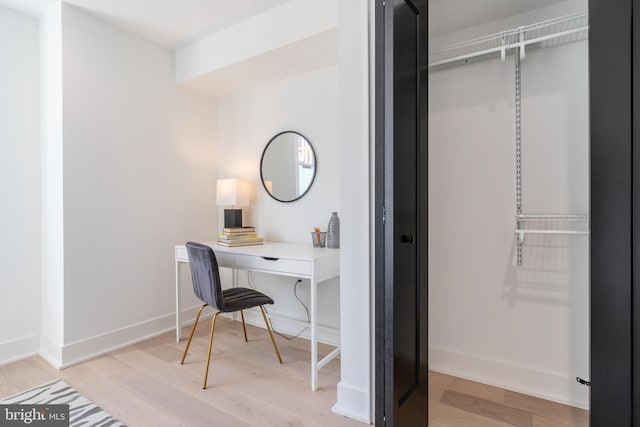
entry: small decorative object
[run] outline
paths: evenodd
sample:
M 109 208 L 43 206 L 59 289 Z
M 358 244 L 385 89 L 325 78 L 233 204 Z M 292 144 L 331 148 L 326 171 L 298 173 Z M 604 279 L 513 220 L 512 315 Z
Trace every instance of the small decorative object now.
M 311 232 L 311 236 L 313 245 L 315 247 L 325 247 L 326 242 L 327 232 L 321 232 L 319 227 L 314 227 L 314 232 Z
M 337 212 L 332 212 L 332 213 L 327 229 L 327 247 L 332 248 L 339 248 L 340 246 L 339 239 L 340 241 L 340 224 Z

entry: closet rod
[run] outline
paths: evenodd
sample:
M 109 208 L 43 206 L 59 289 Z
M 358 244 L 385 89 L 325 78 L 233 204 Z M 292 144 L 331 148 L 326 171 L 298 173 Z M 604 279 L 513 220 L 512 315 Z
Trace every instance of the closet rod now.
M 520 214 L 516 216 L 516 220 L 521 221 L 587 221 L 591 218 L 589 214 Z

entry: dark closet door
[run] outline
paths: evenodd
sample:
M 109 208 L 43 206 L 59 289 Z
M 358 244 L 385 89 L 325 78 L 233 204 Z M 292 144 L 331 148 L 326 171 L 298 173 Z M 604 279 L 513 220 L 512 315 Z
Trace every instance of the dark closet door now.
M 633 72 L 632 76 L 633 96 L 631 109 L 633 126 L 632 133 L 633 140 L 631 150 L 633 154 L 631 167 L 633 172 L 633 203 L 632 210 L 633 214 L 632 223 L 633 232 L 632 261 L 633 268 L 632 273 L 633 278 L 632 287 L 632 324 L 631 328 L 633 332 L 632 339 L 633 344 L 631 360 L 632 360 L 631 370 L 633 374 L 632 379 L 632 414 L 634 425 L 640 424 L 640 5 L 636 2 L 637 6 L 633 8 L 632 32 L 633 36 L 632 41 L 633 50 L 632 57 L 632 66 Z M 627 12 L 630 6 L 627 2 Z
M 590 82 L 591 116 L 591 322 L 591 426 L 627 426 L 640 425 L 640 414 L 638 410 L 638 371 L 633 366 L 639 355 L 640 333 L 636 319 L 640 313 L 638 279 L 640 272 L 635 261 L 640 253 L 637 234 L 638 212 L 634 205 L 640 201 L 640 187 L 638 177 L 638 150 L 634 150 L 634 141 L 640 141 L 637 131 L 638 121 L 634 119 L 639 109 L 634 108 L 640 83 L 638 77 L 637 54 L 640 44 L 632 43 L 633 29 L 633 0 L 590 0 Z M 634 28 L 640 33 L 640 26 Z
M 376 79 L 377 83 L 377 130 L 376 205 L 377 209 L 376 236 L 376 426 L 426 426 L 428 421 L 428 375 L 427 358 L 428 354 L 427 253 L 427 187 L 427 135 L 427 63 L 427 0 L 388 0 L 378 2 L 377 57 Z

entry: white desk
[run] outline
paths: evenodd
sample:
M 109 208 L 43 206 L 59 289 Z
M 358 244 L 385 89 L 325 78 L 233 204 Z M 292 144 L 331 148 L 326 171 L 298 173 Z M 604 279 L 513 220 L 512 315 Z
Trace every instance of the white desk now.
M 309 279 L 311 284 L 310 303 L 311 361 L 311 387 L 314 392 L 317 388 L 318 371 L 340 353 L 339 347 L 318 362 L 317 355 L 317 283 L 339 276 L 339 249 L 315 248 L 309 244 L 267 243 L 262 245 L 235 247 L 218 246 L 215 242 L 205 243 L 213 249 L 220 267 L 226 267 L 234 269 L 232 286 L 237 286 L 237 270 L 244 270 Z M 176 331 L 177 341 L 180 342 L 182 325 L 181 318 L 180 265 L 189 262 L 185 245 L 175 245 L 176 278 Z

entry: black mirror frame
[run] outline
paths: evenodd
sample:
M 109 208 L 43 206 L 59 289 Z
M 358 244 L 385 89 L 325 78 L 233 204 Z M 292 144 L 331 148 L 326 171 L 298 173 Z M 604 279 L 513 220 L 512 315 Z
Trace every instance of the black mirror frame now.
M 260 163 L 260 174 L 261 182 L 266 193 L 270 196 L 275 200 L 284 203 L 289 203 L 294 202 L 300 199 L 306 195 L 310 190 L 315 180 L 317 174 L 318 166 L 318 160 L 316 151 L 314 147 L 311 143 L 308 138 L 298 132 L 288 130 L 280 132 L 271 138 L 265 147 L 262 153 Z M 313 176 L 309 185 L 305 191 L 300 195 L 294 199 L 290 200 L 283 200 L 279 199 L 272 194 L 266 187 L 264 178 L 263 173 L 263 165 L 265 154 L 273 141 L 280 136 L 287 133 L 292 133 L 297 135 L 303 138 L 309 145 L 313 153 L 315 166 Z

